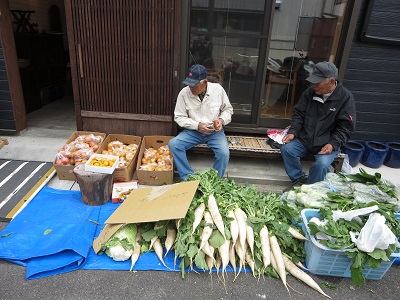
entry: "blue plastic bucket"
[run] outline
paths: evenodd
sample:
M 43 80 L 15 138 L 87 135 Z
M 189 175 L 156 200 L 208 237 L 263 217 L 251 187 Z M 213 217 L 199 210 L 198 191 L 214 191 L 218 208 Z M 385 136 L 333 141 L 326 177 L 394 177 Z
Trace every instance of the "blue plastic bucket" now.
M 349 141 L 344 145 L 342 147 L 342 153 L 343 153 L 347 154 L 349 159 L 349 163 L 351 167 L 355 167 L 360 161 L 360 160 L 363 155 L 365 147 L 360 143 L 355 141 Z
M 382 165 L 386 158 L 389 148 L 387 145 L 379 142 L 371 141 L 367 141 L 364 146 L 365 148 L 364 153 L 361 159 L 361 163 L 366 166 L 372 168 L 378 168 Z
M 400 168 L 400 143 L 392 142 L 390 142 L 385 144 L 389 147 L 388 153 L 384 162 L 385 165 L 392 168 Z

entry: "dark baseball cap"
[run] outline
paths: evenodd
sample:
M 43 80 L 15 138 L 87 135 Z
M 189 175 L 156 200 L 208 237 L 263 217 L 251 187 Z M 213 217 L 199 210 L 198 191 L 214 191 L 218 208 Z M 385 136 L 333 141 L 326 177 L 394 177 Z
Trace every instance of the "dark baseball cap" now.
M 188 86 L 196 86 L 201 80 L 206 79 L 208 75 L 208 71 L 207 70 L 204 66 L 197 64 L 193 65 L 188 69 L 188 74 L 186 78 L 182 83 Z
M 325 62 L 320 62 L 314 65 L 313 72 L 306 80 L 312 83 L 318 83 L 328 78 L 337 78 L 338 74 L 338 70 L 334 64 L 329 62 L 323 61 Z

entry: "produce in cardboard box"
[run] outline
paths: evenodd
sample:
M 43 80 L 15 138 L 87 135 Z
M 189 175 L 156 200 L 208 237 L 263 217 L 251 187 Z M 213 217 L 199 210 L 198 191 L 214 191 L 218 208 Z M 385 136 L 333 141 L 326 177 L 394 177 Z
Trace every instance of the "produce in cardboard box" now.
M 163 145 L 157 150 L 151 147 L 145 149 L 141 163 L 140 170 L 155 171 L 168 171 L 172 170 L 172 165 L 173 159 L 171 155 L 169 150 L 168 145 Z
M 93 153 L 94 154 L 98 149 L 100 145 L 103 141 L 103 136 L 96 136 L 93 134 L 89 134 L 87 135 L 79 135 L 75 140 L 70 143 L 64 145 L 58 152 L 55 159 L 55 164 L 60 165 L 78 165 L 87 161 Z
M 126 168 L 130 163 L 135 156 L 135 154 L 138 148 L 138 144 L 125 144 L 120 141 L 116 140 L 115 141 L 111 141 L 107 146 L 107 150 L 102 150 L 102 154 L 118 156 L 119 158 L 119 163 L 117 167 L 120 168 Z

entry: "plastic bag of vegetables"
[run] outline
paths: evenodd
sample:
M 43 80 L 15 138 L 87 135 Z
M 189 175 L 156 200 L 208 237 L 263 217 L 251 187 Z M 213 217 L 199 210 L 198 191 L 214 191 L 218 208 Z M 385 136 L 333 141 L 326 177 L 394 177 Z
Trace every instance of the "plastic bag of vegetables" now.
M 126 224 L 119 229 L 114 234 L 109 240 L 102 245 L 101 251 L 106 253 L 109 257 L 116 261 L 124 261 L 130 258 L 133 252 L 137 233 L 137 224 Z

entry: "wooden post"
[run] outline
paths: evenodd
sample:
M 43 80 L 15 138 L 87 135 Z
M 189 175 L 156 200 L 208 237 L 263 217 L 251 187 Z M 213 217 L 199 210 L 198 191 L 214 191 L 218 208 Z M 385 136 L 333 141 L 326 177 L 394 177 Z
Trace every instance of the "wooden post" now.
M 92 206 L 97 206 L 102 205 L 106 203 L 111 200 L 113 184 L 113 174 L 109 174 L 90 172 L 85 171 L 84 164 L 80 164 L 74 168 L 74 173 L 78 182 L 82 196 L 82 201 L 86 204 Z

